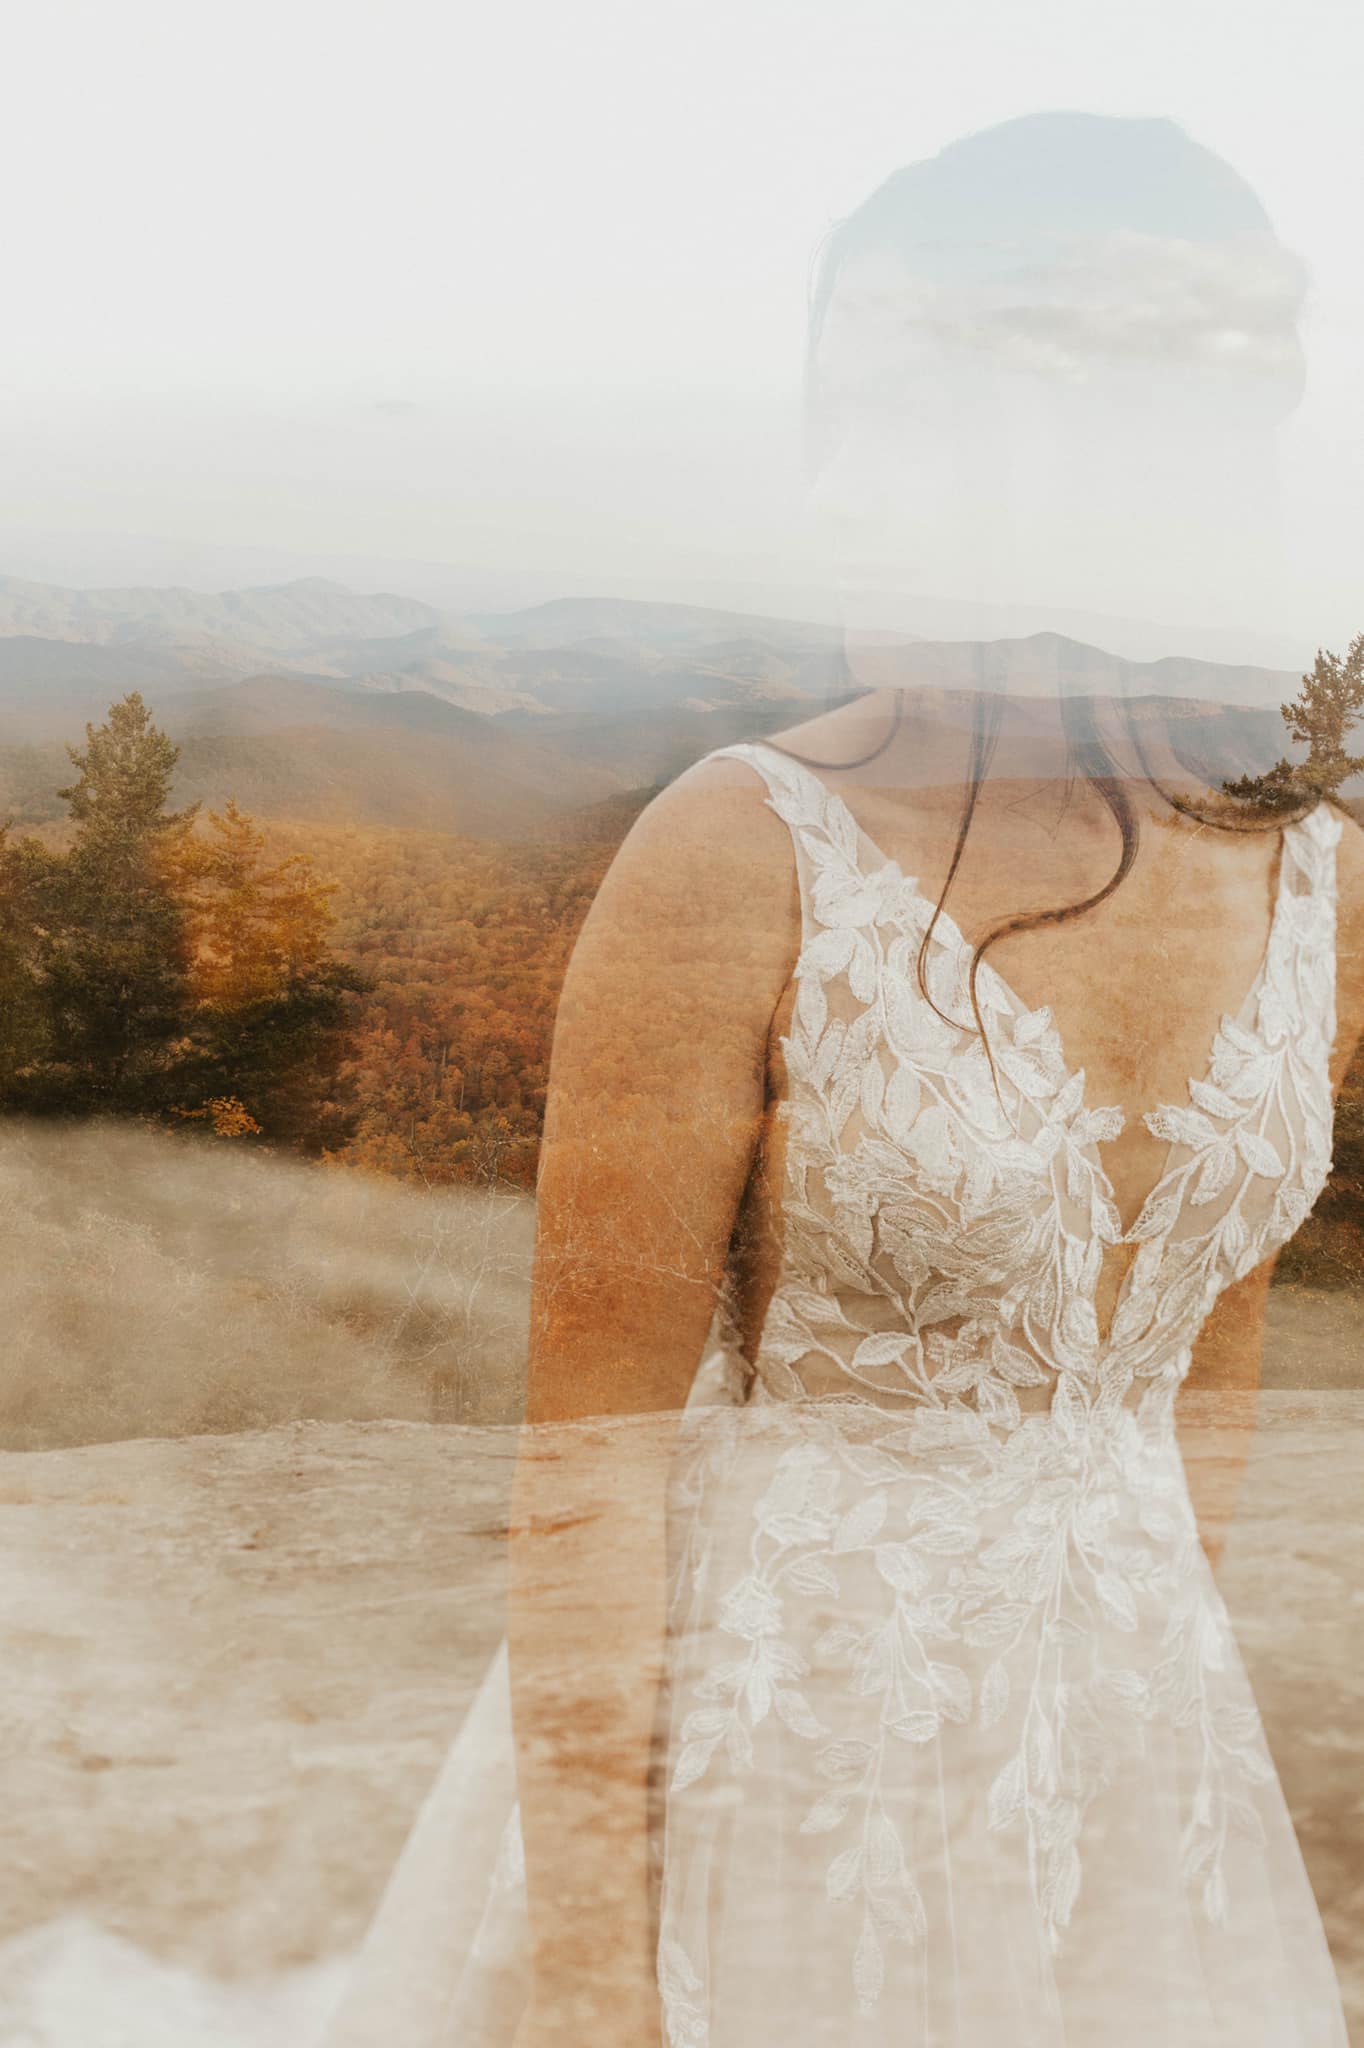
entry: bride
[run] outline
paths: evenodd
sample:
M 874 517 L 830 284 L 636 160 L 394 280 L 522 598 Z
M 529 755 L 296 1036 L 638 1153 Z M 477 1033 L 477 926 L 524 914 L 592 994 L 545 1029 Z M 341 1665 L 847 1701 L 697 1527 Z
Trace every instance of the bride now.
M 991 479 L 912 467 L 916 449 L 955 446 L 988 399 L 992 429 L 1021 407 L 1043 457 L 999 470 L 980 525 L 982 603 L 1026 575 L 1044 608 L 1073 590 L 1117 614 L 1160 616 L 1187 580 L 1217 621 L 1267 593 L 1268 556 L 1247 572 L 1273 420 L 1297 395 L 1292 279 L 1252 194 L 1170 124 L 1042 115 L 971 139 L 886 185 L 832 235 L 816 281 L 810 357 L 814 462 L 823 488 L 839 468 L 861 518 L 835 519 L 849 605 L 860 566 L 875 607 L 850 619 L 841 701 L 764 740 L 720 747 L 675 780 L 636 821 L 584 925 L 560 1002 L 540 1181 L 528 1410 L 513 1499 L 508 1638 L 404 1860 L 329 2041 L 477 2048 L 845 2048 L 851 2044 L 1344 2048 L 1344 2019 L 1318 1911 L 1216 1581 L 1220 1512 L 1179 1450 L 1188 1399 L 1202 1392 L 1235 1422 L 1255 1381 L 1272 1265 L 1326 1183 L 1333 1098 L 1364 1028 L 1364 834 L 1319 780 L 1257 785 L 1266 728 L 1156 677 L 1051 633 L 927 644 L 884 629 L 899 570 L 962 563 Z M 1119 320 L 1121 262 L 1172 324 L 1142 350 Z M 1124 462 L 1158 466 L 1164 433 L 1180 469 L 1166 523 Z M 1251 308 L 1239 354 L 1205 332 L 1211 305 Z

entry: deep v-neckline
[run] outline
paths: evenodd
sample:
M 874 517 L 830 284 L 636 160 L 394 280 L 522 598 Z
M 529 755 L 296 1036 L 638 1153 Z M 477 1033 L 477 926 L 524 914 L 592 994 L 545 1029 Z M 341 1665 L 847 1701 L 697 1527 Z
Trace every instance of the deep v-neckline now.
M 1123 1121 L 1110 1138 L 1089 1137 L 1080 1145 L 1120 1228 L 1114 1244 L 1128 1245 L 1140 1242 L 1133 1234 L 1182 1168 L 1173 1159 L 1180 1142 L 1167 1142 L 1162 1166 L 1125 1229 L 1113 1184 L 1098 1147 L 1115 1141 L 1134 1119 L 1150 1125 L 1150 1118 L 1173 1105 L 1162 1101 L 1130 1116 L 1122 1105 L 1091 1105 L 1085 1087 L 1085 1068 L 1072 1068 L 1049 1004 L 1027 1005 L 997 968 L 986 966 L 997 990 L 1017 1018 L 1045 1009 L 1056 1033 L 1064 1076 L 1056 1094 L 1079 1083 L 1081 1098 L 1077 1114 L 1108 1106 L 1118 1111 Z M 933 933 L 953 955 L 959 966 L 968 966 L 974 951 L 950 914 L 932 901 L 898 860 L 886 855 L 852 812 L 844 797 L 806 765 L 776 748 L 755 743 L 806 778 L 856 842 L 865 842 L 883 872 L 893 873 L 898 886 L 931 915 L 936 911 Z M 1216 1041 L 1226 1019 L 1249 1030 L 1281 930 L 1288 891 L 1287 839 L 1291 824 L 1279 827 L 1272 906 L 1266 939 L 1256 969 L 1236 1011 L 1223 1011 L 1210 1033 L 1209 1052 L 1202 1074 L 1185 1078 L 1183 1110 L 1196 1110 L 1194 1088 L 1211 1082 Z M 1106 1349 L 1128 1292 L 1135 1261 L 1130 1261 L 1119 1282 L 1102 1347 Z M 867 880 L 865 865 L 857 859 L 858 873 Z M 971 1027 L 956 1023 L 953 1028 L 967 1032 Z

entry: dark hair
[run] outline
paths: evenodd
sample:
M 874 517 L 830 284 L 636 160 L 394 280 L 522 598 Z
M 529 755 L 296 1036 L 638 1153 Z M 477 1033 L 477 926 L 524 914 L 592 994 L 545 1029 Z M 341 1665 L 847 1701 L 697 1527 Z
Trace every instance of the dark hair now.
M 1304 273 L 1274 241 L 1271 223 L 1255 192 L 1232 168 L 1168 119 L 1133 119 L 1062 110 L 1022 116 L 956 141 L 936 156 L 894 172 L 855 212 L 835 224 L 818 250 L 810 294 L 805 370 L 807 448 L 817 451 L 823 401 L 818 368 L 819 342 L 838 277 L 849 258 L 862 250 L 890 249 L 911 272 L 941 282 L 969 283 L 1005 274 L 1044 239 L 1119 231 L 1213 243 L 1249 234 L 1267 241 L 1287 260 L 1288 295 L 1273 314 L 1289 343 L 1278 379 L 1294 403 L 1302 382 L 1295 322 Z M 995 1069 L 977 997 L 977 975 L 987 949 L 1005 935 L 1080 916 L 1113 894 L 1133 867 L 1141 837 L 1137 813 L 1095 722 L 1092 698 L 1062 691 L 1059 701 L 1071 758 L 1113 816 L 1122 840 L 1118 861 L 1105 885 L 1081 901 L 1002 919 L 974 947 L 967 980 L 972 1012 L 993 1073 Z M 967 791 L 943 888 L 920 943 L 916 966 L 920 989 L 931 1004 L 924 967 L 933 932 L 957 872 L 997 738 L 1002 710 L 998 696 L 976 692 Z M 1205 808 L 1163 787 L 1154 774 L 1125 693 L 1121 711 L 1145 779 L 1174 808 L 1224 830 L 1268 830 L 1284 822 L 1283 804 L 1258 809 L 1248 796 Z M 879 744 L 853 761 L 821 762 L 778 748 L 813 769 L 859 767 L 886 751 L 905 714 L 902 689 L 890 730 Z

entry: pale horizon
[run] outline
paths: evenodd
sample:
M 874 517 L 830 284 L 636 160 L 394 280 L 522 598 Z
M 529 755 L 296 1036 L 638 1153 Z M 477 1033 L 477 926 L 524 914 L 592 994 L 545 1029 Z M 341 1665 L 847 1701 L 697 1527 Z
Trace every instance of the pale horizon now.
M 612 0 L 591 0 L 568 20 L 539 0 L 477 20 L 406 0 L 377 23 L 364 6 L 242 6 L 230 30 L 159 0 L 135 0 L 115 18 L 79 0 L 66 0 L 13 26 L 0 157 L 12 156 L 8 326 L 1 393 L 0 573 L 76 584 L 181 583 L 200 589 L 328 572 L 357 588 L 396 588 L 457 609 L 505 609 L 562 595 L 638 596 L 837 621 L 840 601 L 811 526 L 801 473 L 800 378 L 810 264 L 823 234 L 891 171 L 994 123 L 1044 108 L 1169 117 L 1248 180 L 1307 273 L 1305 396 L 1276 433 L 1287 573 L 1269 615 L 1199 587 L 1160 612 L 1099 596 L 1106 563 L 1073 564 L 1076 603 L 1027 586 L 994 593 L 1003 632 L 1038 608 L 1136 620 L 1187 651 L 1274 661 L 1357 632 L 1357 549 L 1364 484 L 1364 395 L 1357 373 L 1364 265 L 1354 214 L 1364 161 L 1352 104 L 1364 31 L 1354 10 L 1319 0 L 1287 21 L 1275 7 L 1204 7 L 1192 23 L 1168 0 L 1132 20 L 1104 20 L 1070 0 L 1024 17 L 995 0 L 939 20 L 865 0 L 840 11 L 761 0 L 695 10 L 671 40 Z M 920 583 L 925 629 L 975 600 L 975 562 Z M 1234 584 L 1240 540 L 1233 526 L 1207 534 L 1207 570 Z M 925 631 L 897 599 L 883 623 Z M 1140 514 L 1160 531 L 1160 476 Z

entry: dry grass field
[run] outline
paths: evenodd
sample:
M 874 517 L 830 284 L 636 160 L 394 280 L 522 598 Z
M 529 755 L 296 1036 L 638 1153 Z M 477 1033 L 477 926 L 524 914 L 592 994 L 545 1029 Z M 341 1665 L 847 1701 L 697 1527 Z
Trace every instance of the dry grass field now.
M 6 1254 L 0 1274 L 0 1447 L 23 1449 L 267 1427 L 294 1420 L 514 1420 L 520 1411 L 533 1219 L 531 1200 L 517 1191 L 421 1190 L 391 1179 L 310 1165 L 115 1124 L 48 1127 L 11 1120 L 0 1124 L 0 1222 Z

